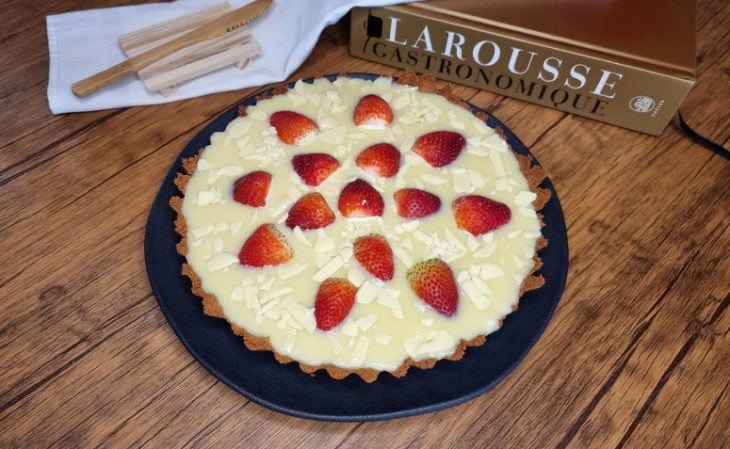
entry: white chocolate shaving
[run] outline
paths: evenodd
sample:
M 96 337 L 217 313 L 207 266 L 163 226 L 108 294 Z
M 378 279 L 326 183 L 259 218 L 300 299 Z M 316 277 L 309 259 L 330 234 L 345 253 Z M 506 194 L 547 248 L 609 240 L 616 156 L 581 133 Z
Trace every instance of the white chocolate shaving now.
M 194 238 L 199 239 L 215 231 L 214 225 L 211 223 L 209 223 L 191 230 L 191 232 L 194 237 Z
M 485 263 L 480 265 L 480 269 L 479 274 L 482 279 L 492 279 L 500 277 L 504 275 L 504 271 L 497 265 Z
M 494 169 L 497 176 L 502 177 L 506 175 L 505 169 L 498 151 L 496 150 L 489 150 L 489 157 L 492 163 Z
M 196 166 L 196 170 L 204 171 L 209 170 L 215 167 L 215 165 L 209 161 L 201 157 L 198 161 Z
M 244 173 L 244 168 L 238 165 L 227 165 L 216 170 L 217 175 L 222 176 L 233 177 L 238 176 Z
M 496 252 L 497 245 L 494 241 L 484 246 L 480 249 L 472 254 L 474 255 L 474 256 L 478 258 L 488 258 Z
M 304 328 L 310 334 L 314 332 L 316 327 L 316 321 L 314 315 L 314 309 L 305 307 L 305 306 L 297 302 L 292 302 L 286 305 L 286 310 L 290 313 L 292 318 Z
M 361 304 L 367 304 L 372 302 L 376 299 L 378 292 L 378 288 L 369 281 L 365 281 L 360 287 L 357 292 L 356 297 L 356 301 Z
M 515 264 L 518 268 L 521 268 L 526 266 L 528 262 L 527 261 L 526 259 L 513 254 L 512 257 Z
M 220 253 L 213 256 L 208 260 L 207 264 L 207 268 L 209 272 L 217 271 L 237 263 L 240 261 L 237 256 L 233 254 L 227 253 Z
M 387 345 L 391 342 L 392 338 L 392 337 L 382 333 L 378 333 L 380 334 L 376 334 L 374 338 L 376 342 L 377 342 L 383 345 Z
M 355 325 L 363 331 L 367 331 L 375 324 L 377 320 L 377 316 L 373 314 L 369 314 L 355 320 Z
M 473 191 L 472 187 L 471 178 L 468 171 L 464 170 L 457 171 L 452 171 L 452 182 L 453 188 L 456 193 L 470 193 Z
M 315 251 L 320 254 L 327 253 L 331 251 L 335 248 L 333 239 L 326 235 L 322 229 L 319 229 L 317 239 L 315 245 Z
M 367 355 L 367 351 L 369 346 L 369 338 L 364 336 L 360 336 L 357 341 L 357 342 L 353 351 L 353 355 L 350 361 L 354 366 L 358 366 L 362 364 L 365 359 Z
M 392 248 L 395 255 L 405 266 L 410 267 L 414 262 L 409 252 L 399 246 L 395 246 L 397 247 Z
M 209 190 L 202 190 L 198 192 L 197 200 L 197 204 L 200 206 L 211 204 L 216 204 L 221 202 L 221 195 L 220 190 L 216 188 L 213 188 Z
M 295 226 L 293 233 L 296 239 L 301 242 L 308 246 L 312 246 L 311 242 L 310 242 L 304 234 L 302 230 L 299 226 Z
M 404 316 L 402 310 L 400 303 L 397 299 L 397 296 L 394 296 L 394 292 L 399 294 L 400 292 L 396 290 L 388 289 L 381 289 L 377 295 L 377 303 L 389 308 L 392 312 L 395 317 L 402 320 Z
M 521 215 L 531 218 L 536 217 L 536 213 L 534 209 L 526 207 L 519 207 L 518 210 Z
M 534 192 L 528 191 L 520 191 L 516 196 L 514 202 L 519 206 L 527 206 L 531 205 L 533 201 L 538 197 Z
M 279 278 L 283 280 L 287 279 L 300 273 L 305 270 L 307 266 L 304 264 L 294 263 L 296 264 L 287 264 L 279 268 Z
M 318 270 L 312 278 L 316 282 L 321 282 L 334 275 L 338 270 L 344 266 L 344 263 L 341 257 L 336 256 Z
M 357 326 L 350 320 L 346 320 L 342 325 L 340 331 L 342 334 L 348 336 L 353 337 L 357 336 L 359 331 Z
M 456 339 L 454 337 L 443 331 L 439 331 L 434 337 L 420 344 L 416 351 L 418 357 L 441 357 L 450 353 L 453 349 L 456 343 Z
M 423 173 L 418 177 L 422 180 L 427 183 L 435 185 L 443 185 L 449 182 L 448 181 L 448 180 L 442 176 L 432 175 L 434 174 Z
M 235 286 L 230 296 L 230 300 L 236 302 L 242 302 L 244 299 L 243 287 L 239 286 Z
M 359 287 L 365 282 L 366 278 L 365 276 L 359 268 L 355 266 L 351 266 L 348 270 L 348 279 L 351 283 L 357 287 Z
M 467 296 L 472 302 L 478 310 L 484 310 L 488 307 L 489 303 L 488 299 L 485 295 L 474 282 L 474 281 L 470 279 L 463 283 L 462 282 L 462 287 Z

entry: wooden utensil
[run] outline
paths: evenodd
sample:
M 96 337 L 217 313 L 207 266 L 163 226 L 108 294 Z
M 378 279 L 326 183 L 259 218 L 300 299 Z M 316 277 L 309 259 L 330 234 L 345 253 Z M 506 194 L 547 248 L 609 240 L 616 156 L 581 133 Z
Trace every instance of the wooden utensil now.
M 177 51 L 206 40 L 221 36 L 234 29 L 250 22 L 265 12 L 273 0 L 257 0 L 249 4 L 212 20 L 196 29 L 173 40 L 124 61 L 103 71 L 75 83 L 71 87 L 72 92 L 79 97 L 86 97 L 102 88 L 122 79 Z
M 244 25 L 221 36 L 203 41 L 175 52 L 136 72 L 139 78 L 150 93 L 158 93 L 165 97 L 175 94 L 177 86 L 182 83 L 229 66 L 235 65 L 239 70 L 243 70 L 253 58 L 260 53 L 260 47 L 251 34 L 248 25 Z M 131 58 L 183 35 L 214 19 L 231 12 L 233 8 L 227 3 L 223 3 L 119 36 L 118 40 L 127 57 Z

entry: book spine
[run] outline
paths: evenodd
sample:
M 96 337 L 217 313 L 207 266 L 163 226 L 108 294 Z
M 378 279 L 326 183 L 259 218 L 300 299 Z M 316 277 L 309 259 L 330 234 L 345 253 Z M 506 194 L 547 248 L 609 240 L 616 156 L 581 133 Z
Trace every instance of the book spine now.
M 634 66 L 605 57 L 527 38 L 521 38 L 480 27 L 466 25 L 458 19 L 440 19 L 399 7 L 357 8 L 352 11 L 350 50 L 352 55 L 388 65 L 421 73 L 430 73 L 441 79 L 512 97 L 563 111 L 654 135 L 660 134 L 674 114 L 693 84 L 693 80 L 679 76 Z

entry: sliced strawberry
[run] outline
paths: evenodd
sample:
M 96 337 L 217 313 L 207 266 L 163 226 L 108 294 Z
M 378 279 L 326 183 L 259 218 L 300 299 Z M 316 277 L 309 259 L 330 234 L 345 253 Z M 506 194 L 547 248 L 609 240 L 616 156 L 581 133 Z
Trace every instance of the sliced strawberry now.
M 324 331 L 330 330 L 340 324 L 347 317 L 355 302 L 357 288 L 346 279 L 340 278 L 328 278 L 320 284 L 315 300 L 314 310 L 317 328 Z
M 438 312 L 446 316 L 452 316 L 456 313 L 459 297 L 456 282 L 452 270 L 446 263 L 439 259 L 432 259 L 416 264 L 407 271 L 406 277 L 411 287 L 417 296 Z
M 324 153 L 310 153 L 297 155 L 292 158 L 292 164 L 295 171 L 305 183 L 310 186 L 318 186 L 340 167 L 338 160 L 332 156 Z
M 323 196 L 318 191 L 304 195 L 290 208 L 286 222 L 286 226 L 292 229 L 298 226 L 303 230 L 316 229 L 325 227 L 335 221 L 335 215 Z
M 406 218 L 411 218 L 416 219 L 425 217 L 435 213 L 440 209 L 441 201 L 439 197 L 429 192 L 414 188 L 408 188 L 395 191 L 394 196 L 396 210 L 399 216 Z
M 272 177 L 270 173 L 263 171 L 253 171 L 241 177 L 235 181 L 233 189 L 233 197 L 236 202 L 254 207 L 260 207 L 265 206 L 267 197 L 271 183 Z
M 361 179 L 356 179 L 345 186 L 341 192 L 338 201 L 338 208 L 344 217 L 350 217 L 352 218 L 361 217 L 382 216 L 384 205 L 383 200 L 379 192 L 368 183 Z
M 400 168 L 401 154 L 399 150 L 391 144 L 387 143 L 380 143 L 368 147 L 359 154 L 356 159 L 356 165 L 366 172 L 373 176 L 388 178 L 395 176 Z
M 301 114 L 291 111 L 278 111 L 271 115 L 269 121 L 270 125 L 274 127 L 281 141 L 290 145 L 300 145 L 305 143 L 315 135 L 319 130 L 317 123 L 311 119 Z
M 420 136 L 414 144 L 413 150 L 423 158 L 426 162 L 435 167 L 442 167 L 451 163 L 457 158 L 467 143 L 465 139 L 461 134 L 450 131 L 436 131 Z
M 353 120 L 356 126 L 367 128 L 383 128 L 389 126 L 393 120 L 393 113 L 389 105 L 384 99 L 377 95 L 370 94 L 361 98 L 355 108 L 353 115 Z
M 469 195 L 456 199 L 452 204 L 452 209 L 455 219 L 458 228 L 465 230 L 476 236 L 478 236 L 499 228 L 509 222 L 511 217 L 511 212 L 508 206 L 504 204 L 479 195 Z
M 375 277 L 383 281 L 389 281 L 393 278 L 394 272 L 394 263 L 392 250 L 387 240 L 382 235 L 368 235 L 359 238 L 355 241 L 353 246 L 355 259 L 363 266 L 363 268 Z
M 247 239 L 244 243 L 239 255 L 239 260 L 242 265 L 256 267 L 272 266 L 281 264 L 286 262 L 292 258 L 294 253 L 293 249 L 284 236 L 273 224 L 263 224 L 256 229 Z

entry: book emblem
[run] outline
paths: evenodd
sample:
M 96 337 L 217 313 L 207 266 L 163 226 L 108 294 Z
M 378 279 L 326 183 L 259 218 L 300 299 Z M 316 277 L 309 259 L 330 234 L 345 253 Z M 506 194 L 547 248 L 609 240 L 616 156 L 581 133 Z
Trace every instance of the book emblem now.
M 652 111 L 656 104 L 655 100 L 650 97 L 646 96 L 636 96 L 630 100 L 629 105 L 630 109 L 636 112 L 642 113 L 646 113 Z

